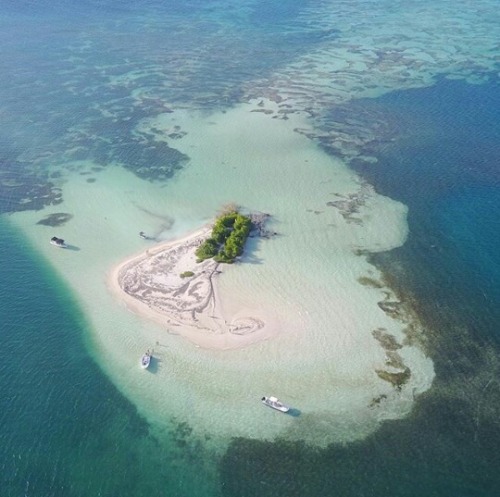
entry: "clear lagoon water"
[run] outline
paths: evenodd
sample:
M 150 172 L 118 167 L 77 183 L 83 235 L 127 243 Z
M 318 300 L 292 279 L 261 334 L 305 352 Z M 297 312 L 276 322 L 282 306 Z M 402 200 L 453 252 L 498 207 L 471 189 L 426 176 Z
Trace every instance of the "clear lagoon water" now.
M 5 496 L 273 496 L 283 494 L 294 496 L 495 496 L 500 488 L 500 358 L 500 220 L 500 101 L 495 2 L 424 2 L 415 7 L 389 2 L 241 2 L 66 2 L 2 2 L 0 76 L 0 246 L 0 328 L 3 360 L 0 369 L 0 495 Z M 255 97 L 292 98 L 294 107 L 312 114 L 315 128 L 306 132 L 331 153 L 344 160 L 379 192 L 408 206 L 409 237 L 403 247 L 371 256 L 398 295 L 410 302 L 425 326 L 426 348 L 437 372 L 432 388 L 418 398 L 411 413 L 402 419 L 387 421 L 363 440 L 321 448 L 284 440 L 268 442 L 236 437 L 214 463 L 202 443 L 191 440 L 189 420 L 178 421 L 160 435 L 101 370 L 85 313 L 64 282 L 9 220 L 9 215 L 24 210 L 40 210 L 63 199 L 57 182 L 78 171 L 81 161 L 93 161 L 95 169 L 84 173 L 90 189 L 104 168 L 123 167 L 146 182 L 171 182 L 189 163 L 189 157 L 175 149 L 175 137 L 169 144 L 150 141 L 135 128 L 140 121 L 176 109 L 220 110 Z M 427 33 L 418 30 L 420 21 L 427 26 Z M 349 54 L 349 68 L 342 64 Z

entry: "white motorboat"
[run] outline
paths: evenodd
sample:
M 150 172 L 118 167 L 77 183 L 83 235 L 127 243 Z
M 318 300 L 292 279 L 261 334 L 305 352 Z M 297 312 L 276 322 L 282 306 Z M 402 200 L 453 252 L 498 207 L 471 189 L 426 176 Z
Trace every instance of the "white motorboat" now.
M 62 248 L 66 248 L 67 246 L 64 240 L 55 236 L 51 238 L 50 243 L 55 246 Z
M 284 404 L 275 397 L 272 396 L 268 397 L 265 396 L 261 399 L 263 404 L 267 405 L 267 406 L 285 413 L 289 411 L 290 407 Z
M 149 350 L 142 356 L 141 361 L 141 366 L 143 369 L 147 369 L 150 365 L 152 356 L 152 352 L 149 351 Z

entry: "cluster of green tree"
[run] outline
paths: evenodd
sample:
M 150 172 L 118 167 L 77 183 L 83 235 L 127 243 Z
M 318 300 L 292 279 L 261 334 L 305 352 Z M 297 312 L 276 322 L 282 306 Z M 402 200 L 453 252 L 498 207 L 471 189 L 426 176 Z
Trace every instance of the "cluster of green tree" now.
M 234 262 L 235 258 L 242 254 L 245 242 L 251 229 L 251 221 L 249 217 L 242 215 L 236 211 L 231 211 L 223 214 L 217 219 L 214 225 L 211 236 L 201 244 L 195 252 L 199 262 L 212 257 L 218 262 L 230 263 Z

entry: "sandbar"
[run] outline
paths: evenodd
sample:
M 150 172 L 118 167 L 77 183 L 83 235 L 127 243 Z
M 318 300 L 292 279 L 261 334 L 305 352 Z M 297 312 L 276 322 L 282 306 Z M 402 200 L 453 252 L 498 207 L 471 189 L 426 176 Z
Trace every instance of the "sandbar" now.
M 161 324 L 171 333 L 181 335 L 200 347 L 214 349 L 232 349 L 247 346 L 269 338 L 279 332 L 277 325 L 264 311 L 260 315 L 253 309 L 239 308 L 230 312 L 226 309 L 233 308 L 226 298 L 223 304 L 218 289 L 218 281 L 224 270 L 235 270 L 235 265 L 221 264 L 210 258 L 198 263 L 195 253 L 196 249 L 210 234 L 212 227 L 208 225 L 181 238 L 157 244 L 122 262 L 111 271 L 108 284 L 113 293 L 124 301 L 127 307 L 134 312 Z M 193 272 L 193 276 L 182 277 L 183 272 Z

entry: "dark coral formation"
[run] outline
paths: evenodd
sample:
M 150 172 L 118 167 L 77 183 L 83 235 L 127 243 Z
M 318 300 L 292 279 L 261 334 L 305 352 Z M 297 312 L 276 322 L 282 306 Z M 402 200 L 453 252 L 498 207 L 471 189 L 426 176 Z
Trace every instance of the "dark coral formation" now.
M 385 350 L 392 351 L 397 350 L 402 348 L 402 345 L 397 342 L 396 338 L 392 335 L 388 333 L 383 329 L 380 328 L 373 331 L 373 335 L 379 342 Z
M 400 390 L 404 385 L 410 379 L 411 375 L 411 371 L 407 366 L 403 371 L 391 372 L 384 370 L 376 370 L 377 375 L 382 379 L 392 384 L 396 389 Z
M 61 190 L 54 185 L 48 178 L 46 174 L 32 171 L 27 163 L 16 161 L 2 160 L 0 157 L 0 197 L 2 201 L 0 204 L 0 213 L 29 210 L 40 210 L 46 206 L 51 205 L 56 205 L 62 202 L 62 197 Z
M 374 191 L 372 186 L 366 183 L 363 183 L 358 191 L 347 195 L 337 194 L 334 195 L 340 199 L 338 200 L 327 202 L 327 205 L 338 209 L 340 213 L 348 223 L 362 224 L 362 219 L 356 215 L 360 213 L 361 208 L 365 206 L 367 199 L 373 195 Z
M 361 276 L 363 277 L 358 278 L 358 282 L 363 285 L 366 286 L 379 289 L 384 287 L 383 283 L 369 277 Z
M 278 234 L 275 231 L 267 229 L 266 226 L 267 221 L 271 218 L 270 214 L 258 212 L 253 213 L 249 214 L 250 220 L 251 218 L 252 228 L 250 235 L 251 237 L 256 236 L 265 238 L 269 238 Z
M 54 213 L 49 215 L 37 222 L 37 224 L 42 225 L 54 227 L 63 225 L 71 219 L 73 218 L 73 215 L 68 213 Z
M 141 178 L 150 181 L 161 181 L 172 177 L 176 171 L 182 168 L 188 161 L 188 157 L 174 148 L 169 147 L 167 143 L 160 141 L 141 139 L 130 136 L 126 136 L 111 143 L 102 137 L 98 139 L 90 138 L 85 134 L 73 137 L 76 146 L 69 156 L 69 160 L 89 160 L 103 167 L 117 163 Z
M 403 360 L 397 351 L 402 348 L 402 346 L 393 335 L 387 332 L 382 327 L 373 331 L 373 336 L 379 342 L 386 352 L 385 368 L 375 370 L 376 374 L 382 379 L 392 384 L 395 388 L 399 390 L 407 383 L 411 376 L 411 370 L 404 364 Z

